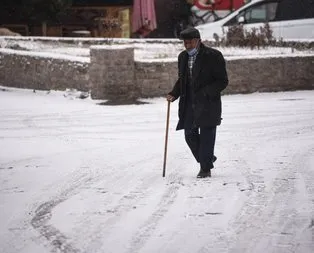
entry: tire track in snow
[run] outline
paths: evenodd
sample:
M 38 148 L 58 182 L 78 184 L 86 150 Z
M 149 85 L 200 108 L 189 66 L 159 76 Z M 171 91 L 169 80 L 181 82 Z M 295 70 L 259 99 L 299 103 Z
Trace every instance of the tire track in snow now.
M 228 155 L 229 161 L 233 161 L 231 165 L 229 164 L 230 167 L 234 167 L 235 170 L 240 171 L 241 175 L 243 176 L 244 182 L 237 182 L 237 185 L 239 192 L 245 192 L 248 199 L 254 198 L 254 193 L 262 191 L 265 187 L 262 176 L 256 173 L 252 173 L 250 167 L 249 163 L 247 161 L 244 157 L 240 156 L 234 151 L 234 147 L 230 147 L 231 149 Z M 219 229 L 214 231 L 210 239 L 210 242 L 204 245 L 199 247 L 198 253 L 225 253 L 230 252 L 229 249 L 232 242 L 233 238 L 231 238 L 227 231 L 222 229 Z M 232 219 L 232 217 L 225 217 L 229 219 Z M 238 146 L 236 149 L 238 150 Z
M 125 170 L 125 165 L 117 168 L 115 173 L 110 173 L 103 176 L 106 180 L 105 182 L 106 188 L 100 188 L 105 191 L 107 196 L 102 201 L 104 206 L 110 206 L 110 209 L 105 210 L 101 220 L 97 220 L 97 225 L 91 221 L 91 217 L 85 216 L 80 219 L 80 229 L 76 230 L 81 234 L 83 233 L 87 235 L 80 247 L 82 252 L 96 252 L 103 248 L 104 243 L 105 243 L 103 238 L 107 238 L 112 233 L 111 228 L 120 221 L 121 217 L 134 209 L 138 202 L 145 198 L 150 193 L 146 190 L 159 178 L 154 174 L 148 174 L 149 178 L 145 177 L 144 179 L 140 177 L 130 169 Z M 143 166 L 153 163 L 157 156 L 153 155 L 141 160 L 137 160 L 128 164 L 129 167 L 135 168 Z M 116 193 L 112 192 L 110 194 L 104 189 L 115 189 Z M 134 189 L 130 190 L 131 185 L 137 186 Z M 115 201 L 118 197 L 119 201 Z M 111 204 L 115 202 L 118 203 Z
M 293 169 L 303 165 L 298 162 L 292 162 L 283 168 L 283 172 L 278 174 L 272 186 L 272 196 L 267 198 L 256 205 L 252 206 L 253 212 L 251 212 L 250 218 L 245 217 L 248 213 L 239 218 L 241 224 L 237 232 L 240 236 L 240 245 L 235 245 L 234 252 L 271 252 L 275 253 L 298 252 L 296 249 L 302 239 L 301 233 L 307 228 L 311 221 L 307 216 L 303 217 L 298 206 L 295 210 L 295 203 L 300 199 L 304 198 L 303 193 L 298 190 L 304 188 L 304 182 L 300 179 L 301 173 Z M 303 160 L 307 155 L 299 152 L 292 156 L 292 161 Z M 301 250 L 302 253 L 308 253 L 313 252 Z M 258 200 L 262 193 L 255 196 Z M 244 227 L 242 222 L 248 227 Z M 256 209 L 260 206 L 260 210 Z M 303 206 L 305 202 L 303 199 Z M 254 210 L 257 211 L 255 215 Z
M 284 223 L 283 232 L 282 234 L 287 238 L 286 241 L 288 242 L 292 252 L 312 253 L 314 248 L 314 188 L 313 184 L 314 174 L 314 170 L 308 169 L 312 167 L 311 166 L 310 162 L 312 158 L 314 162 L 314 145 L 310 145 L 309 147 L 304 147 L 303 150 L 308 150 L 308 151 L 299 155 L 294 157 L 295 165 L 298 169 L 298 174 L 299 178 L 298 183 L 298 189 L 302 188 L 295 201 L 300 201 L 299 205 L 301 213 L 293 213 L 293 219 L 286 220 L 285 217 L 282 217 Z M 298 230 L 294 229 L 297 225 Z
M 43 238 L 51 245 L 53 252 L 70 253 L 75 253 L 82 252 L 70 242 L 69 238 L 62 233 L 59 229 L 54 226 L 49 224 L 52 217 L 52 211 L 55 207 L 59 205 L 86 188 L 100 180 L 100 178 L 106 173 L 102 170 L 88 171 L 86 170 L 83 174 L 78 171 L 73 172 L 68 176 L 70 180 L 65 180 L 65 185 L 58 185 L 53 187 L 59 187 L 59 194 L 47 201 L 41 204 L 36 208 L 34 217 L 32 218 L 30 223 L 34 229 L 38 231 Z M 100 148 L 91 148 L 91 150 Z M 64 152 L 61 154 L 68 153 L 70 152 Z M 83 149 L 77 149 L 80 151 Z
M 52 247 L 54 252 L 69 253 L 75 253 L 82 252 L 82 250 L 79 250 L 74 244 L 69 242 L 69 238 L 66 237 L 59 229 L 54 226 L 49 224 L 49 222 L 52 216 L 52 211 L 55 207 L 69 199 L 71 197 L 77 194 L 82 188 L 86 188 L 100 180 L 100 176 L 95 174 L 92 176 L 86 173 L 74 180 L 68 181 L 66 183 L 66 188 L 59 194 L 50 200 L 40 205 L 35 211 L 35 216 L 32 218 L 31 223 L 32 227 L 38 231 L 50 244 Z M 117 173 L 113 173 L 110 182 L 117 182 L 121 175 Z M 130 176 L 132 172 L 128 171 L 126 174 L 124 171 L 125 177 Z M 77 177 L 77 172 L 73 173 L 73 177 Z M 120 171 L 121 167 L 116 170 Z M 89 222 L 85 220 L 86 224 Z
M 49 222 L 52 216 L 52 211 L 56 206 L 65 201 L 70 197 L 77 193 L 77 190 L 80 186 L 90 184 L 92 179 L 89 175 L 84 175 L 71 182 L 71 186 L 66 189 L 59 195 L 52 199 L 40 205 L 35 211 L 35 216 L 32 218 L 31 223 L 32 227 L 38 231 L 51 245 L 54 252 L 69 253 L 77 253 L 81 251 L 70 243 L 65 235 L 55 227 L 49 224 Z
M 135 183 L 136 187 L 134 190 L 129 191 L 125 194 L 122 194 L 118 202 L 112 207 L 108 210 L 106 215 L 104 217 L 104 221 L 99 224 L 94 228 L 91 226 L 89 217 L 85 217 L 83 221 L 81 221 L 81 226 L 84 227 L 83 233 L 91 235 L 84 241 L 84 252 L 96 251 L 102 248 L 103 244 L 104 244 L 103 239 L 111 234 L 110 228 L 120 221 L 121 217 L 125 214 L 133 210 L 134 206 L 136 206 L 138 202 L 147 197 L 148 193 L 146 189 L 158 178 L 154 175 L 139 183 Z M 113 182 L 122 186 L 126 185 L 126 183 L 121 183 L 121 174 L 116 174 L 115 178 L 110 179 L 110 182 Z M 128 179 L 128 187 L 130 184 L 130 178 L 132 178 L 132 173 L 124 173 L 124 179 Z M 114 200 L 114 195 L 106 199 L 106 203 L 109 203 Z M 134 178 L 131 180 L 138 180 L 138 178 Z M 142 165 L 142 161 L 138 163 Z
M 265 251 L 277 253 L 293 252 L 297 244 L 298 246 L 296 231 L 285 233 L 285 228 L 295 228 L 296 217 L 299 215 L 298 211 L 290 207 L 289 203 L 296 198 L 296 193 L 298 189 L 298 174 L 297 169 L 301 164 L 295 161 L 303 160 L 306 155 L 299 152 L 298 146 L 295 150 L 292 148 L 285 150 L 288 145 L 283 141 L 281 148 L 286 152 L 281 161 L 284 166 L 280 165 L 277 169 L 277 175 L 271 186 L 271 191 L 267 193 L 264 181 L 256 188 L 254 186 L 248 200 L 238 215 L 236 219 L 232 222 L 230 226 L 233 230 L 233 234 L 229 241 L 234 245 L 230 248 L 231 252 L 239 253 L 248 252 L 265 252 Z M 311 221 L 297 221 L 304 223 L 304 226 L 308 225 Z M 275 140 L 276 143 L 284 139 L 281 137 Z M 301 150 L 308 150 L 308 147 L 302 147 Z M 252 172 L 247 176 L 252 178 Z M 277 244 L 273 245 L 275 241 Z M 294 207 L 293 203 L 291 206 Z
M 139 230 L 132 239 L 132 240 L 128 249 L 128 252 L 132 253 L 136 252 L 140 252 L 141 249 L 145 244 L 151 236 L 155 230 L 159 222 L 165 215 L 168 211 L 170 207 L 174 202 L 178 194 L 178 190 L 183 186 L 183 176 L 179 175 L 178 171 L 175 171 L 169 174 L 168 181 L 169 188 L 165 191 L 158 205 L 158 209 L 155 210 L 150 216 L 145 223 L 141 226 Z
M 300 142 L 299 138 L 305 135 L 310 135 L 309 138 L 313 138 L 313 126 L 309 124 L 301 127 L 297 124 L 288 128 L 281 124 L 277 125 L 265 129 L 259 129 L 258 125 L 252 127 L 253 131 L 249 134 L 255 135 L 268 136 L 270 130 L 272 139 L 264 139 L 263 143 L 253 143 L 247 142 L 249 136 L 245 134 L 240 134 L 236 142 L 239 147 L 245 147 L 246 149 L 241 148 L 237 152 L 239 157 L 239 162 L 236 166 L 241 165 L 240 170 L 250 186 L 247 190 L 246 193 L 248 199 L 238 213 L 236 217 L 229 221 L 229 231 L 222 231 L 219 236 L 216 236 L 214 241 L 203 246 L 198 252 L 230 252 L 234 253 L 253 252 L 271 252 L 273 246 L 271 245 L 272 231 L 268 231 L 267 228 L 275 230 L 281 229 L 284 230 L 283 223 L 290 218 L 290 214 L 283 208 L 289 206 L 290 197 L 294 196 L 296 188 L 296 170 L 293 169 L 300 164 L 294 162 L 297 158 L 291 159 L 291 156 L 304 158 L 304 154 L 299 153 L 299 149 L 308 151 L 309 147 L 289 147 L 289 143 Z M 273 183 L 271 192 L 267 192 L 267 185 L 263 176 L 263 170 L 274 167 L 274 161 L 276 164 L 276 177 Z M 252 152 L 258 154 L 260 153 L 269 154 L 265 160 L 261 165 L 266 167 L 259 168 L 259 164 L 250 164 L 250 161 L 257 161 L 260 159 L 252 159 Z M 267 152 L 273 145 L 279 145 L 280 152 L 285 151 L 284 155 L 277 157 L 276 154 Z M 268 241 L 263 243 L 270 247 L 260 248 L 264 244 L 260 244 L 261 238 L 265 238 L 269 236 Z M 281 215 L 282 219 L 277 218 L 279 212 L 275 209 L 279 206 L 281 211 L 286 211 Z M 284 232 L 278 236 L 285 238 Z M 273 253 L 279 253 L 279 247 Z M 238 140 L 245 140 L 245 143 L 238 142 Z M 268 225 L 276 222 L 277 226 Z M 287 248 L 289 244 L 282 253 L 286 253 Z M 310 220 L 306 224 L 310 225 Z M 313 181 L 314 177 L 310 177 Z M 281 171 L 284 165 L 283 171 Z

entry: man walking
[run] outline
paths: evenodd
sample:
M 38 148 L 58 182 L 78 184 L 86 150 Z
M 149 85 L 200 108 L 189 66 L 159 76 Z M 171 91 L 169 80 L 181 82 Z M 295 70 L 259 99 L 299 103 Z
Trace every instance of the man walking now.
M 200 163 L 200 170 L 197 176 L 199 178 L 211 177 L 211 170 L 213 167 L 213 162 L 217 159 L 214 155 L 214 151 L 216 135 L 216 126 L 221 124 L 221 114 L 222 110 L 221 99 L 221 92 L 228 86 L 228 79 L 225 62 L 224 58 L 220 51 L 214 49 L 206 46 L 201 42 L 200 34 L 198 30 L 194 28 L 188 28 L 180 33 L 180 38 L 183 40 L 186 50 L 180 53 L 178 57 L 178 79 L 174 86 L 172 91 L 167 95 L 167 100 L 172 102 L 180 97 L 179 104 L 179 121 L 177 126 L 177 130 L 184 129 L 186 143 L 191 150 L 197 162 Z

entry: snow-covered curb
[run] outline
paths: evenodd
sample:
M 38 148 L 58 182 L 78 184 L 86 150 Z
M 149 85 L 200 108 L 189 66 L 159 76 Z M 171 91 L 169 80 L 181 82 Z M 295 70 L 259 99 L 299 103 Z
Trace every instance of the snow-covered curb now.
M 43 37 L 0 37 L 0 48 L 6 48 L 1 52 L 10 53 L 15 53 L 21 55 L 34 55 L 37 57 L 46 57 L 62 59 L 66 59 L 74 61 L 89 62 L 90 54 L 90 49 L 94 50 L 109 49 L 115 50 L 118 49 L 134 48 L 134 55 L 135 61 L 142 62 L 170 62 L 177 61 L 178 54 L 184 49 L 182 41 L 175 39 L 119 39 L 97 38 L 75 38 Z M 240 59 L 264 58 L 277 57 L 290 57 L 308 55 L 312 55 L 314 51 L 309 49 L 305 50 L 298 50 L 291 47 L 269 47 L 257 49 L 226 47 L 218 47 L 212 46 L 222 52 L 225 57 L 229 60 Z M 311 40 L 299 40 L 299 42 L 311 42 Z M 76 43 L 70 44 L 71 41 Z
M 314 56 L 314 53 L 310 54 L 310 53 L 305 54 L 303 53 L 296 54 L 292 53 L 290 54 L 281 54 L 275 55 L 277 54 L 269 55 L 256 55 L 238 56 L 227 56 L 224 58 L 228 61 L 238 60 L 249 59 L 259 59 L 276 58 L 299 57 L 307 57 Z
M 90 63 L 90 58 L 88 57 L 74 56 L 63 54 L 47 52 L 37 52 L 27 51 L 8 49 L 4 48 L 0 48 L 0 53 L 7 54 L 17 55 L 24 56 L 39 57 L 51 59 L 56 59 L 72 61 L 80 62 L 85 63 Z
M 46 43 L 50 41 L 63 43 L 84 44 L 97 44 L 101 43 L 109 45 L 114 44 L 121 44 L 148 43 L 155 43 L 170 44 L 168 43 L 177 44 L 181 44 L 182 42 L 181 40 L 177 39 L 160 39 L 156 38 L 144 39 L 139 39 L 117 38 L 93 38 L 71 37 L 22 37 L 6 36 L 2 36 L 0 39 L 15 41 L 25 41 L 40 42 L 44 42 Z
M 273 50 L 250 50 L 246 49 L 224 48 L 216 48 L 221 51 L 227 60 L 250 59 L 259 58 L 257 59 L 266 58 L 298 57 L 307 56 L 313 56 L 314 52 L 308 51 L 300 51 L 290 52 L 289 53 L 290 49 L 282 50 L 274 48 Z M 91 46 L 90 49 L 95 50 L 110 49 L 114 50 L 125 49 L 135 49 L 135 61 L 140 62 L 177 62 L 177 56 L 181 50 L 176 50 L 175 48 L 171 49 L 167 52 L 162 48 L 157 48 L 154 54 L 148 51 L 154 49 L 150 47 L 148 48 L 139 45 L 135 47 L 131 45 L 111 45 L 113 46 L 105 45 Z M 7 54 L 11 54 L 15 55 L 47 58 L 64 60 L 80 62 L 85 63 L 90 63 L 89 49 L 85 48 L 80 49 L 76 48 L 72 52 L 72 48 L 56 49 L 51 49 L 50 52 L 41 52 L 35 51 L 17 50 L 4 48 L 0 48 L 0 53 Z M 76 54 L 87 55 L 89 56 L 79 56 L 71 55 L 71 53 Z M 237 52 L 236 55 L 233 53 Z

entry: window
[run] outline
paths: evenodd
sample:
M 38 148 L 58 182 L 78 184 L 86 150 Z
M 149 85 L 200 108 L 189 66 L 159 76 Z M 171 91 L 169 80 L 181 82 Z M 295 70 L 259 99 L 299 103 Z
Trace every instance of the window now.
M 244 13 L 245 22 L 249 24 L 249 23 L 266 22 L 272 21 L 275 19 L 278 2 L 268 2 L 268 3 L 257 5 L 250 8 Z
M 272 3 L 267 4 L 266 9 L 267 7 L 267 20 L 268 22 L 273 21 L 276 19 L 276 12 L 278 7 L 278 3 L 274 2 Z
M 226 26 L 237 25 L 238 23 L 238 19 L 240 16 L 244 16 L 244 12 L 240 12 L 239 14 L 225 23 L 224 26 Z
M 314 18 L 314 0 L 301 0 L 295 1 L 297 0 L 286 0 L 284 1 L 280 1 L 276 15 L 276 20 L 288 20 L 299 19 Z
M 227 26 L 234 25 L 238 24 L 238 20 L 240 17 L 244 17 L 244 22 L 245 24 L 258 23 L 262 22 L 263 23 L 269 22 L 275 20 L 278 2 L 277 4 L 277 1 L 272 1 L 274 2 L 270 2 L 257 4 L 246 9 L 241 12 L 235 17 L 227 22 L 225 25 Z

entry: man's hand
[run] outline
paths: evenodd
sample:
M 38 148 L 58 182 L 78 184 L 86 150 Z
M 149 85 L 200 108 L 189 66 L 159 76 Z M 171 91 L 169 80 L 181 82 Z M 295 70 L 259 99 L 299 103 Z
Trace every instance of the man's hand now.
M 175 99 L 175 97 L 169 94 L 168 94 L 166 98 L 168 100 L 166 101 L 173 102 Z

